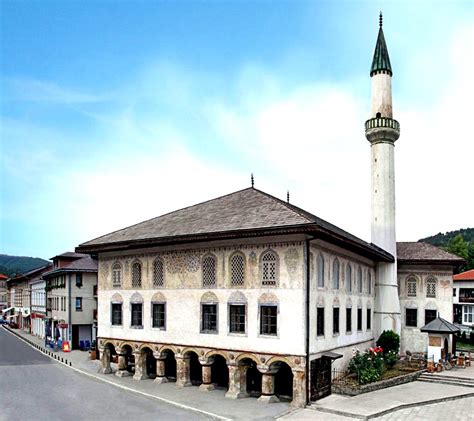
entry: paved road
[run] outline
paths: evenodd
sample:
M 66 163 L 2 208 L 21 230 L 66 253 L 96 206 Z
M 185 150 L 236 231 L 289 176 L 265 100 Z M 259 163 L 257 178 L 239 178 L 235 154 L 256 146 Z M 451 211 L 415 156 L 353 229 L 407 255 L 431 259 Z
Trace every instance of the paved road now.
M 207 418 L 194 412 L 189 412 L 179 408 L 123 390 L 83 375 L 60 364 L 43 355 L 0 327 L 0 420 L 29 419 L 53 421 L 60 420 L 122 420 L 126 419 L 145 420 L 203 420 Z

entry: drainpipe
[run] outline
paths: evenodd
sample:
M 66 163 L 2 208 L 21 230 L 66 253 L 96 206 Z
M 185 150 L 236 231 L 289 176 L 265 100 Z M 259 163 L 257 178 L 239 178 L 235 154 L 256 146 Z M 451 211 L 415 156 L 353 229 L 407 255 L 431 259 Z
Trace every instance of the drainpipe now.
M 72 297 L 71 287 L 72 279 L 72 275 L 70 272 L 68 275 L 68 334 L 69 346 L 71 350 L 72 348 L 72 328 L 71 321 L 72 323 L 71 313 L 71 309 L 72 305 L 71 301 Z
M 305 310 L 305 315 L 306 321 L 305 325 L 306 329 L 305 336 L 306 360 L 306 405 L 310 404 L 310 239 L 306 239 L 305 243 L 306 275 L 306 287 Z

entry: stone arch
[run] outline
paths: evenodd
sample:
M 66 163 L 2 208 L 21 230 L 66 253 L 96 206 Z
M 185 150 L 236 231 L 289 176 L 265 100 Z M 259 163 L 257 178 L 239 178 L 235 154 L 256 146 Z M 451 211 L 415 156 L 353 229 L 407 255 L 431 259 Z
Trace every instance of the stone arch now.
M 178 353 L 176 347 L 172 345 L 163 345 L 159 347 L 159 351 L 162 355 L 163 354 L 167 351 L 170 351 L 174 353 L 172 354 L 176 354 Z
M 293 368 L 297 366 L 291 360 L 286 357 L 280 356 L 272 356 L 266 363 L 266 365 L 271 368 L 273 368 L 271 366 L 278 363 L 283 363 L 287 364 L 290 368 Z
M 134 303 L 139 304 L 144 302 L 143 297 L 140 293 L 136 292 L 130 297 L 130 303 Z
M 229 356 L 228 356 L 227 352 L 218 350 L 212 350 L 205 353 L 205 358 L 210 358 L 215 355 L 219 355 L 221 356 L 227 361 L 229 360 Z
M 247 303 L 247 299 L 245 295 L 240 291 L 235 291 L 233 292 L 232 292 L 228 299 L 228 302 L 235 303 Z
M 166 298 L 164 294 L 160 292 L 156 292 L 152 297 L 151 301 L 154 302 L 165 302 L 166 300 Z
M 228 357 L 225 352 L 219 351 L 210 351 L 205 355 L 209 358 L 212 357 L 211 372 L 211 382 L 218 387 L 227 389 L 229 386 L 229 371 L 227 363 Z
M 274 303 L 278 303 L 279 301 L 276 295 L 272 293 L 264 293 L 259 296 L 258 301 L 260 303 L 268 303 L 266 304 Z
M 197 350 L 193 348 L 186 348 L 182 351 L 182 355 L 188 360 L 189 368 L 189 379 L 192 385 L 196 386 L 200 386 L 203 380 L 202 371 L 202 366 L 200 360 L 199 354 Z
M 144 373 L 147 377 L 152 379 L 156 378 L 157 373 L 156 368 L 156 359 L 153 352 L 153 348 L 151 344 L 142 344 L 139 348 L 142 354 L 142 358 L 144 358 L 144 362 L 143 364 L 145 373 Z
M 212 292 L 208 291 L 202 295 L 201 298 L 201 303 L 218 303 L 218 299 L 216 295 Z
M 186 347 L 181 351 L 181 355 L 184 357 L 187 357 L 189 353 L 196 353 L 199 357 L 200 355 L 199 350 L 193 347 Z
M 238 363 L 245 359 L 249 359 L 255 362 L 257 365 L 261 363 L 257 357 L 253 354 L 248 353 L 244 353 L 237 356 L 236 361 Z
M 117 292 L 113 294 L 111 298 L 111 302 L 116 303 L 123 303 L 123 298 L 121 294 Z
M 285 401 L 290 401 L 293 399 L 294 379 L 294 375 L 291 366 L 284 362 L 280 361 L 274 364 L 279 364 L 278 371 L 274 375 L 274 393 L 280 400 Z

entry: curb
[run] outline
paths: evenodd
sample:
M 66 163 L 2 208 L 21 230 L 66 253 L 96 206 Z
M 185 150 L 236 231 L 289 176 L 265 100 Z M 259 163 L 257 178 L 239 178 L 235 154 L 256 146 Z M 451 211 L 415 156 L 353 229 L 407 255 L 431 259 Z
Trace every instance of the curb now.
M 93 374 L 72 366 L 72 362 L 66 363 L 52 352 L 50 352 L 37 345 L 13 331 L 5 326 L 3 326 L 5 330 L 24 342 L 28 345 L 50 358 L 81 374 L 114 386 L 121 389 L 163 402 L 180 408 L 211 417 L 211 418 L 228 421 L 231 421 L 231 418 L 228 418 L 203 410 L 189 406 L 163 398 L 144 392 L 136 390 L 97 376 Z
M 462 399 L 470 397 L 474 397 L 474 392 L 469 392 L 469 393 L 433 399 L 434 400 L 429 400 L 403 404 L 367 415 L 357 414 L 352 413 L 339 410 L 332 409 L 326 408 L 320 408 L 312 407 L 316 411 L 338 415 L 346 417 L 364 420 L 368 420 L 376 418 L 390 413 L 409 408 L 419 406 L 425 406 L 438 403 Z

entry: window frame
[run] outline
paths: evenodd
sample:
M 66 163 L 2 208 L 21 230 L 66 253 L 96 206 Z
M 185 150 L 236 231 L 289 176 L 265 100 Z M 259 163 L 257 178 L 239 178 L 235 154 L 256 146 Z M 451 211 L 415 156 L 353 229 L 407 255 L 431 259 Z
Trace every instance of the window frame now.
M 340 288 L 340 263 L 339 261 L 336 257 L 333 262 L 333 266 L 332 267 L 333 271 L 332 276 L 332 289 L 335 290 L 339 290 Z
M 346 287 L 346 292 L 351 293 L 352 293 L 352 268 L 350 264 L 348 262 L 346 265 L 345 277 Z
M 318 306 L 316 312 L 316 336 L 319 338 L 324 338 L 325 336 L 325 307 L 323 306 Z
M 407 278 L 406 283 L 406 295 L 407 297 L 416 298 L 417 296 L 418 291 L 417 280 L 414 276 L 411 276 Z M 413 289 L 413 284 L 414 286 L 414 292 L 410 292 L 410 287 L 411 285 Z
M 134 260 L 131 266 L 131 275 L 130 273 L 131 279 L 131 285 L 132 289 L 138 289 L 142 288 L 143 284 L 143 267 L 142 263 L 138 260 Z M 139 279 L 135 282 L 135 286 L 134 283 L 135 267 L 139 267 L 139 271 L 138 273 Z
M 247 307 L 246 303 L 228 303 L 228 333 L 232 335 L 238 335 L 242 336 L 247 334 Z M 236 316 L 243 316 L 244 320 L 243 324 L 244 330 L 242 331 L 233 330 L 232 309 L 238 307 L 243 307 L 243 314 Z M 238 324 L 242 324 L 241 322 L 237 322 Z
M 206 253 L 203 257 L 201 261 L 201 283 L 203 288 L 217 288 L 217 264 L 218 266 L 217 258 L 214 254 L 210 253 Z M 205 270 L 205 265 L 207 260 L 212 260 L 213 270 L 213 274 L 209 270 L 209 274 L 207 267 Z M 212 283 L 206 283 L 205 277 L 212 274 L 213 281 Z
M 279 256 L 277 252 L 271 249 L 268 249 L 261 253 L 260 260 L 260 283 L 262 287 L 267 288 L 277 287 L 279 283 L 279 277 L 280 265 Z M 273 280 L 269 278 L 264 280 L 265 266 L 267 264 L 274 264 L 274 276 Z M 273 255 L 275 259 L 273 260 L 265 261 L 266 256 Z
M 318 253 L 318 255 L 316 261 L 317 268 L 316 272 L 317 282 L 317 288 L 319 288 L 323 289 L 325 286 L 325 266 L 324 257 L 322 253 Z
M 121 302 L 111 302 L 111 326 L 114 327 L 119 326 L 123 326 L 123 303 Z M 120 310 L 120 323 L 114 323 L 114 306 L 119 306 Z
M 357 332 L 362 332 L 363 330 L 363 316 L 362 307 L 357 307 Z
M 164 301 L 152 301 L 151 304 L 151 325 L 152 329 L 163 331 L 166 331 L 167 308 L 166 302 Z M 161 326 L 155 326 L 155 306 L 163 306 L 163 321 L 162 319 L 163 325 Z
M 279 327 L 278 318 L 279 308 L 277 304 L 269 303 L 259 303 L 259 336 L 268 337 L 278 337 L 279 333 Z M 263 332 L 264 319 L 270 317 L 275 317 L 275 333 Z M 270 308 L 275 310 L 275 315 L 263 315 L 263 309 L 270 309 Z M 268 325 L 271 327 L 273 324 Z
M 121 263 L 117 261 L 113 263 L 112 268 L 112 287 L 115 288 L 121 288 L 123 283 L 123 268 Z M 116 281 L 117 277 L 119 280 L 118 284 Z
M 130 328 L 137 329 L 143 329 L 143 322 L 144 320 L 143 315 L 144 311 L 144 303 L 142 302 L 133 302 L 131 303 L 130 304 Z M 134 307 L 136 306 L 140 306 L 140 324 L 134 324 Z
M 405 326 L 407 327 L 411 327 L 415 328 L 418 327 L 418 309 L 416 308 L 405 308 Z M 413 315 L 412 313 L 409 317 L 409 313 L 411 313 L 414 312 L 414 317 L 415 321 L 414 322 L 416 324 L 411 324 L 413 323 Z M 409 323 L 410 321 L 410 325 Z
M 81 288 L 83 287 L 83 274 L 79 272 L 75 274 L 77 275 L 76 276 L 75 283 L 76 287 Z
M 82 312 L 83 310 L 83 298 L 81 297 L 75 297 L 75 311 L 78 312 Z M 78 307 L 78 303 L 80 304 Z M 58 303 L 59 305 L 59 302 Z
M 424 323 L 425 325 L 434 320 L 437 318 L 437 310 L 433 309 L 425 309 L 424 312 Z M 428 311 L 429 313 L 433 312 L 435 313 L 431 315 L 433 316 L 427 317 Z
M 357 275 L 357 292 L 358 294 L 362 294 L 363 292 L 363 272 L 361 267 L 359 265 Z
M 218 334 L 219 330 L 219 307 L 218 303 L 214 302 L 201 302 L 200 305 L 201 312 L 200 316 L 200 333 L 205 334 Z M 210 307 L 212 306 L 216 307 L 215 308 L 215 330 L 204 328 L 205 322 L 204 318 L 205 314 L 205 307 Z
M 333 307 L 332 321 L 333 325 L 333 335 L 339 335 L 340 333 L 340 308 L 336 306 L 337 307 Z
M 153 275 L 152 282 L 153 288 L 163 288 L 165 285 L 165 265 L 163 259 L 159 256 L 153 260 L 153 266 L 152 264 L 153 271 Z M 161 265 L 161 281 L 159 278 L 158 281 L 160 281 L 161 282 L 157 282 L 157 264 Z
M 352 307 L 346 307 L 346 313 L 345 317 L 346 327 L 346 331 L 345 329 L 346 334 L 351 334 L 352 332 Z
M 369 331 L 372 329 L 372 312 L 370 307 L 369 306 L 366 310 L 366 330 Z
M 233 287 L 244 287 L 246 282 L 246 260 L 245 256 L 242 252 L 238 251 L 234 251 L 229 258 L 229 264 L 230 282 L 230 286 Z M 234 283 L 234 270 L 235 270 L 233 262 L 235 258 L 239 258 L 241 259 L 242 267 L 241 269 L 242 273 L 242 282 L 240 283 Z
M 437 298 L 437 295 L 438 283 L 436 278 L 430 276 L 430 277 L 427 278 L 426 283 L 426 298 Z M 432 293 L 431 294 L 430 289 L 431 284 L 434 288 L 434 293 Z

